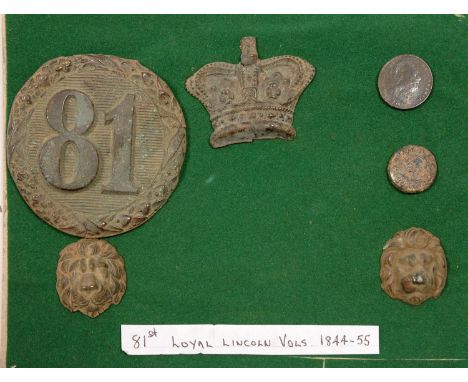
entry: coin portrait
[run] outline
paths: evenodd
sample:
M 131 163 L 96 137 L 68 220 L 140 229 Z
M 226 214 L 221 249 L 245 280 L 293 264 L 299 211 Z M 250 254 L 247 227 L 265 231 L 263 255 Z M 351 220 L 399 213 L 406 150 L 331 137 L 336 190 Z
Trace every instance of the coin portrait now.
M 415 145 L 408 145 L 401 148 L 394 153 L 390 159 L 387 166 L 387 174 L 393 186 L 405 193 L 419 193 L 424 191 L 431 187 L 437 175 L 437 165 L 435 157 L 429 150 L 424 147 Z
M 438 298 L 444 288 L 447 276 L 447 264 L 445 254 L 438 238 L 424 229 L 413 227 L 404 231 L 397 232 L 384 246 L 381 258 L 381 268 L 380 273 L 382 289 L 391 297 L 412 305 L 418 305 L 430 298 Z
M 79 55 L 68 57 L 60 57 L 47 62 L 29 79 L 17 94 L 11 109 L 7 134 L 7 154 L 10 173 L 21 195 L 34 212 L 52 226 L 71 235 L 90 238 L 106 237 L 126 232 L 142 224 L 161 208 L 177 185 L 186 150 L 186 134 L 183 113 L 171 90 L 162 79 L 136 61 L 105 55 Z
M 431 92 L 433 83 L 433 77 L 430 68 L 426 62 L 419 57 L 412 55 L 406 54 L 394 57 L 385 64 L 381 70 L 378 77 L 378 90 L 383 100 L 389 105 L 395 108 L 404 110 L 415 108 L 424 102 L 429 96 Z
M 79 311 L 93 319 L 105 311 L 113 304 L 119 304 L 126 290 L 126 275 L 123 258 L 118 254 L 115 248 L 104 240 L 94 239 L 82 239 L 67 246 L 61 251 L 56 274 L 57 278 L 56 287 L 61 303 L 72 312 Z

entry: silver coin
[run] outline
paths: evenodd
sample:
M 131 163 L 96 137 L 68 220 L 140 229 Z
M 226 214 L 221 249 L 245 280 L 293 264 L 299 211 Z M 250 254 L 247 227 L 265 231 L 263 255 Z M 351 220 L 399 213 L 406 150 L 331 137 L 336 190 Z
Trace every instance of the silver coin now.
M 389 105 L 395 108 L 404 110 L 415 108 L 424 102 L 429 96 L 432 90 L 433 78 L 430 68 L 426 62 L 420 58 L 414 55 L 400 55 L 393 58 L 384 65 L 379 74 L 378 81 L 378 89 L 383 100 Z

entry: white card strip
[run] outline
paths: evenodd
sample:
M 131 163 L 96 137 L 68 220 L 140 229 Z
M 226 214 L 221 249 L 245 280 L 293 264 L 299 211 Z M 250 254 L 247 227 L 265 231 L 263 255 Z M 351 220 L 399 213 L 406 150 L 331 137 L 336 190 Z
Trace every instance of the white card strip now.
M 121 325 L 121 341 L 122 351 L 130 355 L 166 355 L 189 354 L 233 354 L 256 355 L 322 355 L 379 354 L 379 326 L 331 325 Z

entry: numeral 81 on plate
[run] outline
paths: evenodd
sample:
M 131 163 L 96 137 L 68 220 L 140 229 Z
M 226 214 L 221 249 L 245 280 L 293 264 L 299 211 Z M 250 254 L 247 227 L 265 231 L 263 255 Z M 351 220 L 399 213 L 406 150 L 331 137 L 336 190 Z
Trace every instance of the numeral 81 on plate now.
M 68 89 L 56 93 L 48 103 L 46 111 L 46 118 L 49 126 L 59 134 L 45 142 L 40 151 L 39 160 L 41 171 L 47 182 L 56 187 L 65 190 L 79 190 L 90 184 L 96 176 L 99 168 L 99 156 L 94 144 L 84 136 L 94 122 L 95 112 L 94 106 L 90 97 L 81 91 Z M 113 154 L 111 180 L 102 188 L 102 192 L 107 192 L 131 194 L 136 194 L 138 190 L 133 183 L 131 177 L 131 164 L 133 140 L 133 134 L 134 94 L 127 94 L 116 107 L 105 115 L 105 124 L 113 126 Z M 71 181 L 65 182 L 61 173 L 62 160 L 64 160 L 64 153 L 68 144 L 73 144 L 76 148 L 78 163 Z M 74 98 L 76 109 L 74 120 L 74 127 L 69 130 L 65 127 L 64 119 L 65 113 L 65 105 L 70 98 Z

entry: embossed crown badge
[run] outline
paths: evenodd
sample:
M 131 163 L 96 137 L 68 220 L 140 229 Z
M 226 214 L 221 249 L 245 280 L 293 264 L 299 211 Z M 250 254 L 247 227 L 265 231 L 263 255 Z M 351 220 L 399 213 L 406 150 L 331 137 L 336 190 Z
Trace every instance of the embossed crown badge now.
M 280 56 L 262 60 L 258 58 L 255 37 L 244 37 L 241 41 L 241 64 L 233 64 L 218 62 L 207 64 L 186 81 L 186 87 L 189 92 L 200 100 L 209 112 L 214 130 L 210 139 L 211 145 L 216 148 L 236 143 L 250 142 L 256 139 L 273 139 L 278 138 L 291 140 L 295 138 L 296 132 L 292 125 L 294 109 L 300 96 L 315 75 L 315 68 L 306 61 L 298 57 L 290 56 Z

